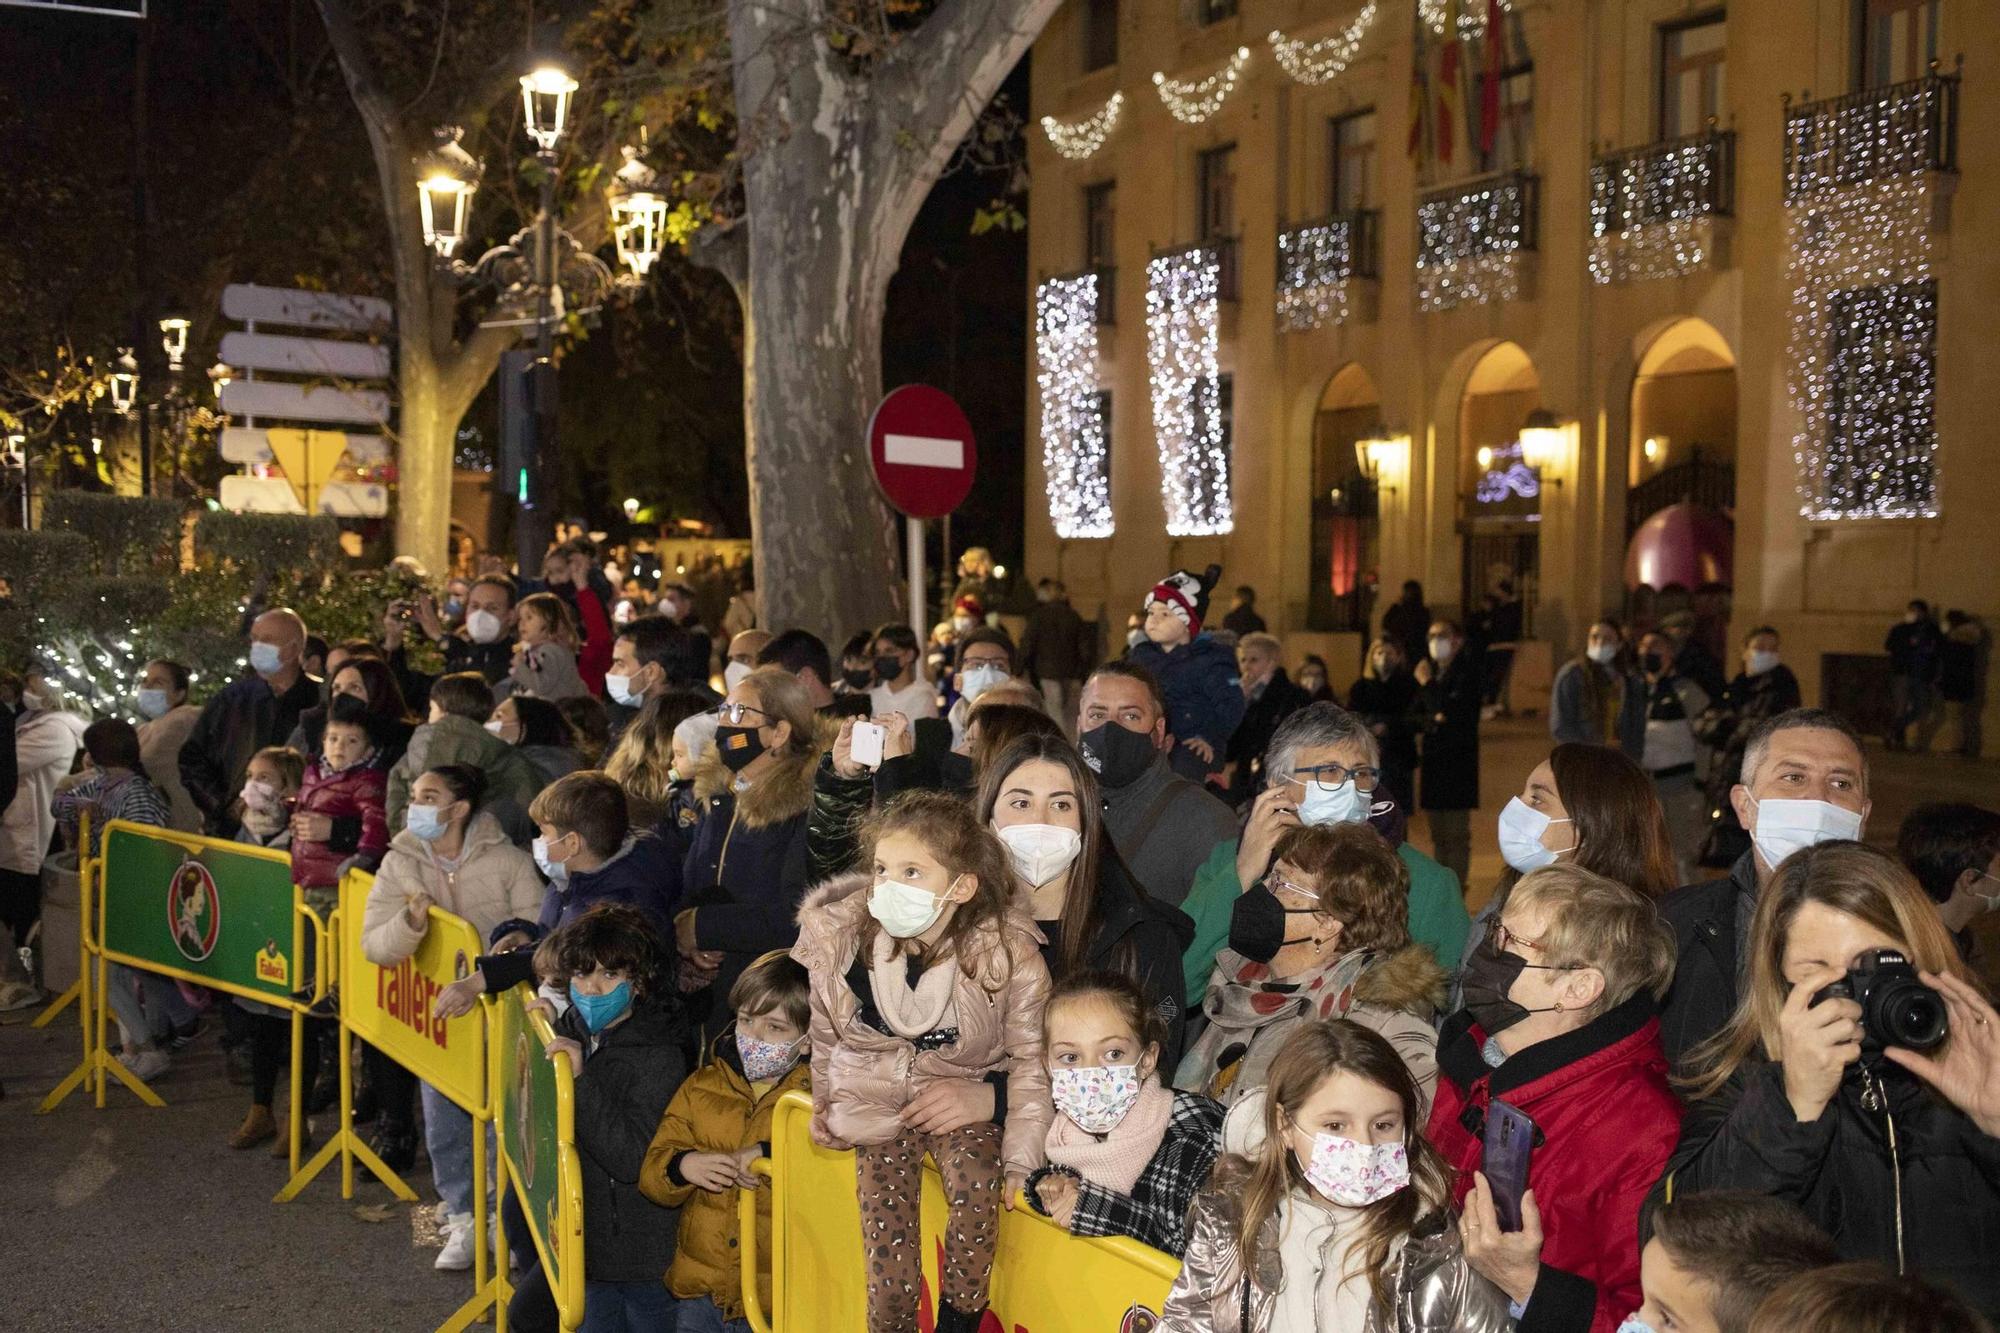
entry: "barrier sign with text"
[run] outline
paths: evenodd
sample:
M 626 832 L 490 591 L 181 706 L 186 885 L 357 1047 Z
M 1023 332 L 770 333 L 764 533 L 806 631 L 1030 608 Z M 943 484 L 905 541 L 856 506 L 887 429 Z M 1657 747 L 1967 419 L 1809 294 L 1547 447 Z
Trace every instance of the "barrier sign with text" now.
M 554 1034 L 540 1016 L 527 1013 L 525 1005 L 536 997 L 529 987 L 520 984 L 496 999 L 492 1006 L 494 1052 L 493 1063 L 501 1125 L 499 1143 L 566 1330 L 578 1326 L 583 1314 L 582 1178 L 574 1147 L 574 1082 L 567 1059 L 551 1061 L 546 1049 Z
M 472 1114 L 485 1111 L 485 1018 L 477 1010 L 453 1020 L 433 1016 L 434 1001 L 444 986 L 467 975 L 481 950 L 476 931 L 464 919 L 431 907 L 428 929 L 414 954 L 388 967 L 367 959 L 362 943 L 366 903 L 374 881 L 366 872 L 351 871 L 343 882 L 341 893 L 340 968 L 344 1017 L 355 1033 Z
M 287 854 L 249 845 L 114 821 L 105 827 L 101 876 L 106 958 L 185 978 L 261 1000 L 282 1002 L 306 983 L 298 959 L 304 940 Z

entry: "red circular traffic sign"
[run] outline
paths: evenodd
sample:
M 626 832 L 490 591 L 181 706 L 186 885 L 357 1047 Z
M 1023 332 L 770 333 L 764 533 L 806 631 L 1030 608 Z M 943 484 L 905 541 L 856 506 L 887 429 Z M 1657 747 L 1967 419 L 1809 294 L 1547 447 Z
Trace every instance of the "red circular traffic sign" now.
M 970 492 L 976 473 L 977 451 L 970 422 L 952 396 L 927 385 L 905 385 L 888 393 L 872 415 L 869 430 L 870 457 L 875 477 L 885 497 L 900 513 L 915 519 L 939 518 L 954 511 Z

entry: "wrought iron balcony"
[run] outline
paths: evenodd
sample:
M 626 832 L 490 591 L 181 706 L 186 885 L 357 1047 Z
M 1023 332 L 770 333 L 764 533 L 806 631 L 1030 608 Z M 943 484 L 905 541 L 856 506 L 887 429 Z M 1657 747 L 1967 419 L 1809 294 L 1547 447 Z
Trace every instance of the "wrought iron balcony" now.
M 1345 322 L 1350 314 L 1349 296 L 1353 280 L 1379 278 L 1379 211 L 1359 210 L 1333 215 L 1280 230 L 1277 239 L 1276 309 L 1280 328 L 1295 331 Z
M 1593 162 L 1591 203 L 1592 245 L 1590 268 L 1597 283 L 1680 275 L 1709 265 L 1716 249 L 1711 222 L 1733 212 L 1734 133 L 1711 131 L 1598 156 Z
M 1423 193 L 1417 200 L 1417 276 L 1419 307 L 1425 310 L 1447 309 L 1457 305 L 1512 299 L 1519 294 L 1522 258 L 1537 249 L 1539 213 L 1538 177 L 1516 171 L 1478 178 Z
M 1928 77 L 1787 108 L 1785 126 L 1786 202 L 1818 193 L 1860 186 L 1918 172 L 1955 173 L 1960 75 L 1934 71 Z
M 1216 296 L 1218 301 L 1233 302 L 1239 300 L 1239 242 L 1236 236 L 1210 238 L 1186 245 L 1155 251 L 1153 257 L 1157 259 L 1206 251 L 1213 252 L 1217 267 Z

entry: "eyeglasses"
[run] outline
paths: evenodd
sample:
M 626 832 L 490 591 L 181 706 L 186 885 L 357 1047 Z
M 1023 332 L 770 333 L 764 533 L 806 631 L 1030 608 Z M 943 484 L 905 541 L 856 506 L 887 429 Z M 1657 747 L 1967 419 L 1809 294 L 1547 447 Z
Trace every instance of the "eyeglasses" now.
M 1382 775 L 1378 768 L 1366 766 L 1351 768 L 1335 763 L 1329 763 L 1306 768 L 1293 769 L 1293 780 L 1302 785 L 1315 785 L 1330 792 L 1352 780 L 1358 792 L 1366 794 L 1374 791 Z
M 1502 922 L 1496 922 L 1494 928 L 1494 939 L 1496 950 L 1503 953 L 1512 952 L 1509 945 L 1515 945 L 1541 953 L 1545 951 L 1545 946 L 1537 941 L 1526 938 L 1513 931 Z M 1576 970 L 1574 965 L 1559 966 L 1525 962 L 1523 967 L 1544 970 Z
M 715 712 L 721 721 L 733 726 L 742 725 L 747 717 L 753 716 L 760 720 L 752 724 L 760 726 L 768 724 L 769 716 L 766 712 L 751 705 L 738 703 L 724 703 L 716 708 Z
M 1266 877 L 1266 886 L 1274 893 L 1289 893 L 1298 897 L 1312 899 L 1316 904 L 1319 897 L 1318 891 L 1278 877 L 1275 872 Z

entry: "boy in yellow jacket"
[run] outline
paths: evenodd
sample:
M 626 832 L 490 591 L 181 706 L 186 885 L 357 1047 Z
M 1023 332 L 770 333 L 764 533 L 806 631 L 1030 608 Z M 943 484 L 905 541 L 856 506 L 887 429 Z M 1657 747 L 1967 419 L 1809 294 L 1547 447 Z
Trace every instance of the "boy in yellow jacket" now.
M 781 949 L 762 956 L 739 976 L 728 996 L 736 1022 L 713 1043 L 711 1060 L 683 1082 L 669 1104 L 645 1156 L 639 1184 L 643 1195 L 659 1205 L 681 1208 L 677 1251 L 665 1278 L 670 1292 L 683 1300 L 678 1329 L 720 1333 L 748 1333 L 741 1287 L 737 1188 L 756 1189 L 762 1182 L 747 1171 L 750 1163 L 767 1153 L 774 1106 L 783 1092 L 810 1089 L 806 1036 L 809 1010 L 807 970 Z M 758 1253 L 763 1262 L 759 1280 L 762 1308 L 770 1310 L 770 1205 L 767 1197 L 758 1206 Z

